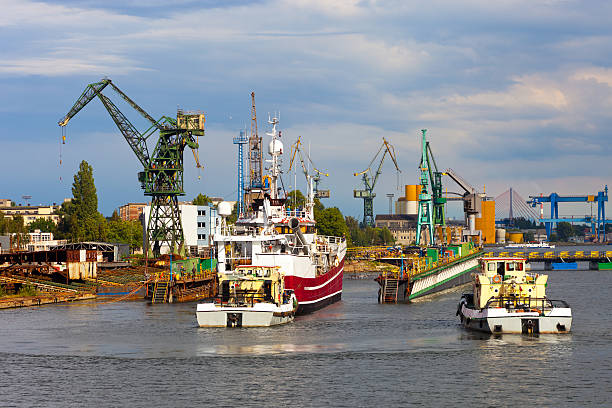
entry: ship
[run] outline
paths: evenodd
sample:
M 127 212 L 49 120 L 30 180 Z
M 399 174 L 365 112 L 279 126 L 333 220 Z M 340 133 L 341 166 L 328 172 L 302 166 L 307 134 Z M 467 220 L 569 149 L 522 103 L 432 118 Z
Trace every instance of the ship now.
M 468 242 L 458 245 L 452 245 L 437 247 L 411 247 L 403 249 L 399 248 L 393 256 L 380 258 L 379 261 L 395 265 L 396 268 L 383 271 L 375 280 L 379 284 L 378 303 L 405 303 L 436 294 L 471 282 L 470 273 L 478 268 L 478 259 L 483 253 L 481 248 Z
M 199 327 L 266 327 L 293 322 L 298 303 L 293 291 L 285 289 L 283 274 L 278 267 L 241 266 L 236 269 L 234 274 L 224 274 L 219 281 L 218 295 L 213 302 L 197 304 L 196 315 Z
M 305 205 L 301 207 L 292 205 L 286 194 L 282 194 L 281 166 L 283 147 L 278 129 L 278 118 L 273 118 L 269 120 L 272 130 L 266 134 L 271 138 L 268 148 L 269 158 L 268 174 L 262 177 L 261 186 L 248 188 L 245 208 L 238 216 L 234 225 L 228 224 L 227 219 L 231 213 L 231 205 L 227 202 L 218 203 L 218 212 L 221 217 L 219 225 L 215 226 L 212 239 L 218 262 L 218 274 L 220 282 L 227 276 L 235 274 L 236 269 L 246 265 L 269 267 L 279 267 L 284 277 L 284 288 L 293 292 L 298 303 L 297 314 L 310 313 L 341 300 L 344 263 L 347 246 L 346 237 L 326 236 L 317 233 L 314 211 L 314 197 L 313 178 L 307 175 L 308 189 Z
M 507 333 L 524 334 L 560 334 L 571 332 L 572 312 L 568 303 L 563 300 L 554 300 L 546 297 L 548 275 L 528 272 L 526 259 L 517 257 L 482 257 L 480 261 L 480 270 L 472 275 L 472 293 L 464 293 L 461 298 L 456 313 L 465 328 L 495 334 Z

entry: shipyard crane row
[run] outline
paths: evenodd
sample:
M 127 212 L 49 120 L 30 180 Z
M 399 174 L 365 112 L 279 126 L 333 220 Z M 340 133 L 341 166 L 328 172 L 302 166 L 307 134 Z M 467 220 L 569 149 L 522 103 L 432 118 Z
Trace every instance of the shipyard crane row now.
M 362 180 L 364 185 L 364 190 L 354 190 L 354 198 L 361 198 L 364 202 L 364 212 L 363 225 L 374 227 L 373 199 L 376 195 L 373 191 L 379 176 L 382 172 L 382 168 L 386 155 L 389 154 L 396 168 L 397 172 L 401 172 L 397 163 L 394 147 L 386 141 L 386 140 L 383 136 L 383 143 L 374 157 L 366 169 L 360 172 L 354 173 L 354 176 L 362 176 Z M 372 174 L 372 166 L 380 154 L 382 151 L 383 153 L 377 167 L 376 172 Z
M 177 197 L 185 195 L 183 187 L 183 152 L 186 147 L 192 149 L 197 167 L 200 168 L 197 151 L 199 145 L 197 138 L 204 135 L 205 116 L 201 111 L 189 112 L 178 109 L 176 118 L 164 116 L 156 120 L 113 84 L 110 79 L 105 78 L 100 81 L 87 85 L 84 91 L 69 111 L 58 123 L 63 129 L 75 115 L 96 97 L 98 97 L 143 166 L 143 171 L 138 173 L 138 179 L 146 196 L 151 196 L 151 211 L 147 220 L 146 251 L 151 251 L 155 257 L 160 255 L 162 246 L 167 245 L 172 253 L 185 254 L 184 239 Z M 108 86 L 150 123 L 150 127 L 142 132 L 138 131 L 110 99 L 101 92 Z M 160 132 L 152 154 L 149 154 L 148 142 L 156 132 Z

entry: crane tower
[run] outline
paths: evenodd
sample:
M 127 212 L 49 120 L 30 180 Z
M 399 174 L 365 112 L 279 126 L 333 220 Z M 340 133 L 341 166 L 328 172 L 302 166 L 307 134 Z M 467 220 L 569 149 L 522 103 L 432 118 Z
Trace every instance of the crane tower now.
M 151 211 L 147 222 L 146 251 L 152 251 L 154 256 L 159 256 L 162 246 L 167 245 L 172 253 L 185 254 L 184 239 L 177 197 L 185 195 L 183 187 L 183 152 L 186 147 L 192 148 L 197 167 L 201 167 L 197 155 L 198 144 L 197 137 L 204 135 L 205 115 L 201 112 L 188 112 L 178 109 L 176 118 L 164 116 L 157 120 L 153 118 L 117 87 L 107 77 L 98 82 L 89 84 L 67 114 L 57 123 L 63 128 L 68 124 L 69 120 L 96 97 L 98 97 L 143 166 L 143 171 L 138 173 L 138 179 L 146 196 L 151 196 Z M 151 126 L 143 132 L 139 132 L 110 99 L 101 92 L 108 86 L 142 116 L 150 122 Z M 160 132 L 152 154 L 149 154 L 148 142 L 155 132 Z

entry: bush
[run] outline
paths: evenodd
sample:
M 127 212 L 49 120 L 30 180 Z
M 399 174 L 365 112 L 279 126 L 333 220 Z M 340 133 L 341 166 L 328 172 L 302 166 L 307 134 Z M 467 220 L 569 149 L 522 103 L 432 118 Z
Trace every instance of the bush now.
M 38 295 L 38 291 L 36 290 L 35 286 L 26 284 L 21 287 L 18 292 L 18 295 L 23 297 L 34 296 Z

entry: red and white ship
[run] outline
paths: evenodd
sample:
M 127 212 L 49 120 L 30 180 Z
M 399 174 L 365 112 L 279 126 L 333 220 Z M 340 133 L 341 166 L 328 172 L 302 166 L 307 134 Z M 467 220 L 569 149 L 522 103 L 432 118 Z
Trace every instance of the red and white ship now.
M 279 266 L 285 277 L 285 289 L 293 290 L 298 301 L 298 314 L 302 314 L 312 312 L 341 299 L 344 262 L 347 246 L 345 237 L 324 236 L 317 234 L 315 226 L 314 205 L 313 178 L 306 173 L 308 184 L 308 196 L 304 208 L 290 209 L 287 197 L 279 198 L 279 187 L 277 183 L 281 172 L 280 167 L 283 148 L 277 128 L 278 119 L 270 119 L 273 131 L 267 134 L 272 138 L 269 144 L 269 174 L 264 177 L 260 188 L 250 188 L 246 194 L 248 206 L 239 216 L 235 225 L 227 225 L 225 221 L 232 211 L 228 202 L 219 203 L 218 210 L 224 221 L 214 231 L 213 238 L 217 256 L 219 274 L 233 274 L 235 269 L 242 265 L 267 266 Z

